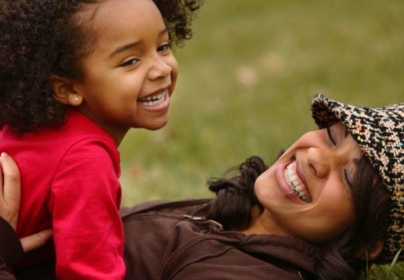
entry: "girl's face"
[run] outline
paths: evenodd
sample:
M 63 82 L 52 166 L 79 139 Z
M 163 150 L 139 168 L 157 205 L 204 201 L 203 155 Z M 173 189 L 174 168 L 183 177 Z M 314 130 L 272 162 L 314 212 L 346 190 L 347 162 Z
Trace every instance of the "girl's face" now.
M 256 180 L 255 191 L 258 199 L 264 208 L 264 212 L 254 219 L 250 228 L 246 232 L 279 234 L 300 238 L 315 243 L 325 243 L 354 223 L 355 218 L 352 191 L 352 183 L 355 173 L 356 161 L 363 156 L 363 152 L 342 123 L 337 123 L 329 128 L 310 132 L 303 135 L 265 172 Z
M 93 52 L 81 62 L 84 75 L 76 85 L 79 95 L 79 104 L 78 109 L 102 127 L 119 143 L 129 128 L 144 128 L 154 130 L 162 128 L 168 121 L 168 114 L 171 96 L 175 87 L 178 71 L 178 64 L 171 50 L 169 38 L 163 19 L 156 5 L 150 0 L 109 0 L 103 2 L 97 7 L 93 18 L 89 20 L 96 37 L 96 45 Z

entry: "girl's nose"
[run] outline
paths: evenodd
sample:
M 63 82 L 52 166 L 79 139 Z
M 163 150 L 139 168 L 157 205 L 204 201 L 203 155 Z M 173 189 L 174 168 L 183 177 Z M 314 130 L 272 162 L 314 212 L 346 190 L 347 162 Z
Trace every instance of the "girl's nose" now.
M 326 153 L 328 152 L 324 150 L 326 149 L 315 148 L 313 147 L 308 149 L 307 156 L 307 162 L 310 168 L 315 174 L 317 177 L 322 178 L 326 176 L 329 172 L 332 158 L 330 153 Z
M 162 58 L 158 56 L 153 60 L 151 68 L 149 72 L 149 77 L 152 81 L 153 80 L 161 78 L 164 78 L 170 75 L 172 70 L 172 67 Z

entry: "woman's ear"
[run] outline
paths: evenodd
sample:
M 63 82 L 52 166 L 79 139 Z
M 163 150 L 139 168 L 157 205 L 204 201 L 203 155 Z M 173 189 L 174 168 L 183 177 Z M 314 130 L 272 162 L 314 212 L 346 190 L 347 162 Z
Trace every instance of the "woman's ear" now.
M 51 83 L 54 93 L 54 98 L 58 101 L 64 104 L 77 107 L 81 105 L 83 101 L 83 99 L 81 95 L 75 86 L 75 82 L 70 78 L 63 77 L 55 75 L 52 75 L 50 81 L 51 79 Z
M 369 251 L 368 252 L 368 259 L 372 260 L 378 257 L 380 253 L 381 253 L 383 249 L 384 243 L 383 241 L 379 240 L 375 246 Z
M 358 250 L 355 254 L 356 257 L 361 259 L 365 259 L 372 260 L 378 257 L 380 253 L 381 253 L 383 249 L 384 243 L 382 240 L 379 240 L 373 247 L 369 249 L 365 248 Z

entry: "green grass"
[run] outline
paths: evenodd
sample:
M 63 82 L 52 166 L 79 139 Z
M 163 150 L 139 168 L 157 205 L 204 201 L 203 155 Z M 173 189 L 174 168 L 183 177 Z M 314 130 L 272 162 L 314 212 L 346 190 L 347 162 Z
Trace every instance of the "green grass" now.
M 396 254 L 394 258 L 391 262 L 390 264 L 381 266 L 373 266 L 372 268 L 368 268 L 366 272 L 363 276 L 362 274 L 361 280 L 399 280 L 404 279 L 404 266 L 401 262 L 400 265 L 397 261 L 402 252 L 401 248 Z
M 313 0 L 270 0 L 206 0 L 194 24 L 194 38 L 183 47 L 175 51 L 180 65 L 180 76 L 172 101 L 170 123 L 160 131 L 131 130 L 120 146 L 122 164 L 123 206 L 147 200 L 165 198 L 174 199 L 210 196 L 206 189 L 205 180 L 211 176 L 219 176 L 231 166 L 238 164 L 251 155 L 258 154 L 271 163 L 281 148 L 286 148 L 305 131 L 316 128 L 309 113 L 310 100 L 315 93 L 322 92 L 335 99 L 353 104 L 375 106 L 404 101 L 404 0 L 333 1 Z
M 183 47 L 176 50 L 176 55 L 180 65 L 180 76 L 172 101 L 170 122 L 165 128 L 154 132 L 135 129 L 131 130 L 120 146 L 122 158 L 122 182 L 125 192 L 124 205 L 156 198 L 178 198 L 207 195 L 205 181 L 210 176 L 219 176 L 229 167 L 239 163 L 252 154 L 259 154 L 270 162 L 281 148 L 287 147 L 305 131 L 315 128 L 309 112 L 310 99 L 317 92 L 322 92 L 338 100 L 355 104 L 372 106 L 404 101 L 404 35 L 404 4 L 403 0 L 369 1 L 274 0 L 270 1 L 254 0 L 206 0 L 194 24 L 194 38 Z

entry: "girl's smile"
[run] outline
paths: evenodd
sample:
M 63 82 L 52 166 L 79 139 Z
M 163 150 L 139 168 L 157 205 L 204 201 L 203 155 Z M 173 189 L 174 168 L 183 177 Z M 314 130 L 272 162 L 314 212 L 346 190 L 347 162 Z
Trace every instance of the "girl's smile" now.
M 94 15 L 92 28 L 96 38 L 96 43 L 94 49 L 89 56 L 84 58 L 81 64 L 83 73 L 78 81 L 73 86 L 80 101 L 72 104 L 79 110 L 108 132 L 118 144 L 130 128 L 143 128 L 151 130 L 156 130 L 165 126 L 169 118 L 170 98 L 174 90 L 178 73 L 178 64 L 172 52 L 168 33 L 160 12 L 152 0 L 115 0 L 104 2 Z
M 147 97 L 140 98 L 138 102 L 142 105 L 149 108 L 150 110 L 163 109 L 168 108 L 169 104 L 169 99 L 168 90 L 165 90 L 161 92 Z

